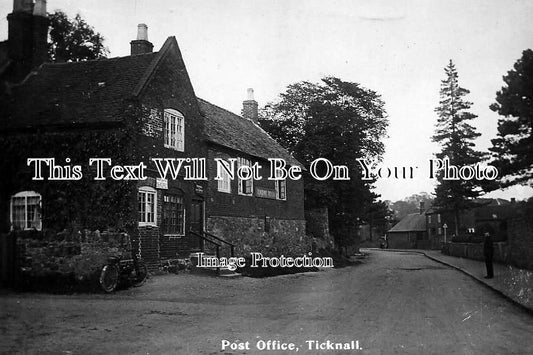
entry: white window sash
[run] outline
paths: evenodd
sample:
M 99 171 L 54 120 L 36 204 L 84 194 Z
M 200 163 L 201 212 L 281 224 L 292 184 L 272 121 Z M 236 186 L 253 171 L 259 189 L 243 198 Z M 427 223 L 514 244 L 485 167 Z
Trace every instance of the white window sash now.
M 171 148 L 180 151 L 184 151 L 184 140 L 185 122 L 184 117 L 179 111 L 168 109 L 164 110 L 164 138 L 164 147 Z
M 230 182 L 229 175 L 224 169 L 221 169 L 221 178 L 223 179 L 218 180 L 218 191 L 220 192 L 231 193 L 231 186 Z
M 248 196 L 252 196 L 253 194 L 253 178 L 252 178 L 248 180 L 238 179 L 238 193 L 241 195 Z M 243 158 L 238 158 L 238 165 L 239 167 L 243 166 L 247 166 L 251 167 L 252 165 L 250 160 Z M 247 187 L 248 186 L 250 190 L 247 192 L 245 191 Z
M 150 187 L 141 187 L 138 192 L 139 211 L 139 226 L 153 226 L 157 225 L 157 194 L 156 190 Z
M 12 196 L 10 203 L 10 217 L 11 229 L 34 230 L 42 230 L 42 216 L 40 211 L 40 207 L 42 202 L 42 197 L 40 194 L 33 191 L 22 191 Z

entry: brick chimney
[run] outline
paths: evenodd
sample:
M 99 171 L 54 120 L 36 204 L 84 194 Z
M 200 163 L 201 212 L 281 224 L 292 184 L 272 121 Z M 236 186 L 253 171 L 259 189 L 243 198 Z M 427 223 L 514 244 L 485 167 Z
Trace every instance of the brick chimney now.
M 419 214 L 421 215 L 423 214 L 425 210 L 424 208 L 425 204 L 424 201 L 420 201 L 419 204 Z
M 248 88 L 247 91 L 247 99 L 243 102 L 242 117 L 249 119 L 256 123 L 258 122 L 258 105 L 257 101 L 254 100 L 254 91 L 252 88 Z
M 13 64 L 12 75 L 11 81 L 20 81 L 34 68 L 38 66 L 47 60 L 47 39 L 49 22 L 46 11 L 46 0 L 36 0 L 34 4 L 32 0 L 13 0 L 13 12 L 7 15 L 8 25 L 8 55 Z
M 131 55 L 134 55 L 148 53 L 153 53 L 153 44 L 148 41 L 148 26 L 145 24 L 139 24 L 138 27 L 137 36 L 136 40 L 132 40 L 130 43 L 131 47 Z

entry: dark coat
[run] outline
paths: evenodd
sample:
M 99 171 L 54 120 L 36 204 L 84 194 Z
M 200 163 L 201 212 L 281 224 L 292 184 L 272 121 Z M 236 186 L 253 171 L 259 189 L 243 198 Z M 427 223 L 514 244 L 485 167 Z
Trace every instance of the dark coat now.
M 488 259 L 492 259 L 494 251 L 493 242 L 492 243 L 492 238 L 490 235 L 486 235 L 484 240 L 483 247 L 484 257 Z

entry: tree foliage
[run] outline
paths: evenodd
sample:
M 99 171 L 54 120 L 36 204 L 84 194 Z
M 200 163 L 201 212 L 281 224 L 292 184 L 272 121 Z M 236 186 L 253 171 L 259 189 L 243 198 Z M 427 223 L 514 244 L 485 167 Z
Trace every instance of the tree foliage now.
M 514 65 L 514 69 L 509 71 L 503 78 L 506 85 L 496 93 L 496 102 L 490 106 L 491 109 L 504 117 L 498 120 L 498 133 L 497 138 L 492 140 L 493 145 L 489 150 L 493 152 L 493 156 L 495 160 L 492 164 L 497 167 L 504 178 L 502 186 L 531 183 L 533 178 L 533 52 L 530 48 L 522 52 L 522 56 Z
M 269 104 L 262 110 L 260 124 L 267 132 L 308 168 L 313 160 L 320 158 L 329 159 L 334 165 L 345 165 L 349 169 L 350 181 L 337 181 L 331 180 L 319 181 L 310 177 L 305 179 L 305 202 L 308 207 L 328 206 L 330 218 L 330 229 L 340 243 L 345 245 L 350 244 L 348 240 L 339 240 L 344 237 L 351 238 L 356 224 L 366 222 L 370 211 L 375 215 L 386 215 L 383 211 L 377 211 L 375 206 L 377 195 L 371 191 L 370 184 L 361 180 L 360 167 L 355 159 L 360 158 L 379 159 L 385 150 L 381 139 L 385 137 L 388 122 L 383 102 L 378 94 L 355 83 L 346 82 L 334 77 L 326 77 L 319 83 L 301 82 L 290 85 L 285 93 L 281 93 L 279 102 Z
M 439 106 L 435 110 L 438 116 L 435 133 L 432 139 L 441 145 L 442 149 L 436 156 L 440 159 L 448 158 L 451 165 L 460 167 L 477 163 L 483 158 L 483 154 L 474 149 L 474 140 L 481 134 L 469 123 L 478 116 L 468 111 L 473 104 L 464 98 L 470 91 L 459 86 L 458 74 L 454 64 L 451 59 L 445 70 L 446 78 L 441 82 Z M 435 204 L 441 208 L 454 210 L 456 218 L 456 235 L 459 231 L 459 211 L 469 207 L 473 198 L 480 196 L 479 184 L 474 179 L 468 180 L 459 179 L 455 180 L 444 180 L 442 172 L 437 176 L 438 184 L 435 191 Z
M 48 53 L 50 61 L 59 62 L 78 61 L 105 58 L 109 51 L 104 45 L 104 37 L 91 26 L 78 14 L 73 19 L 69 19 L 67 15 L 61 11 L 57 11 L 53 14 L 49 14 L 50 24 L 50 39 Z
M 430 194 L 424 192 L 420 192 L 422 193 L 412 195 L 401 200 L 396 201 L 390 203 L 390 207 L 394 214 L 394 220 L 398 221 L 404 218 L 406 215 L 419 212 L 421 205 L 421 201 L 423 204 L 423 208 L 426 209 L 430 208 L 433 204 L 433 199 Z

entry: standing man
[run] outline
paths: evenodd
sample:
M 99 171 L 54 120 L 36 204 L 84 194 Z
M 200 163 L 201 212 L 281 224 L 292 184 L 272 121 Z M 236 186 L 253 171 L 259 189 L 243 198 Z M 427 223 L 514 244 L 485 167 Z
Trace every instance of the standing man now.
M 493 278 L 493 260 L 492 262 L 494 250 L 492 239 L 490 233 L 486 232 L 484 235 L 484 241 L 483 248 L 486 267 L 487 274 L 484 278 L 489 279 Z

